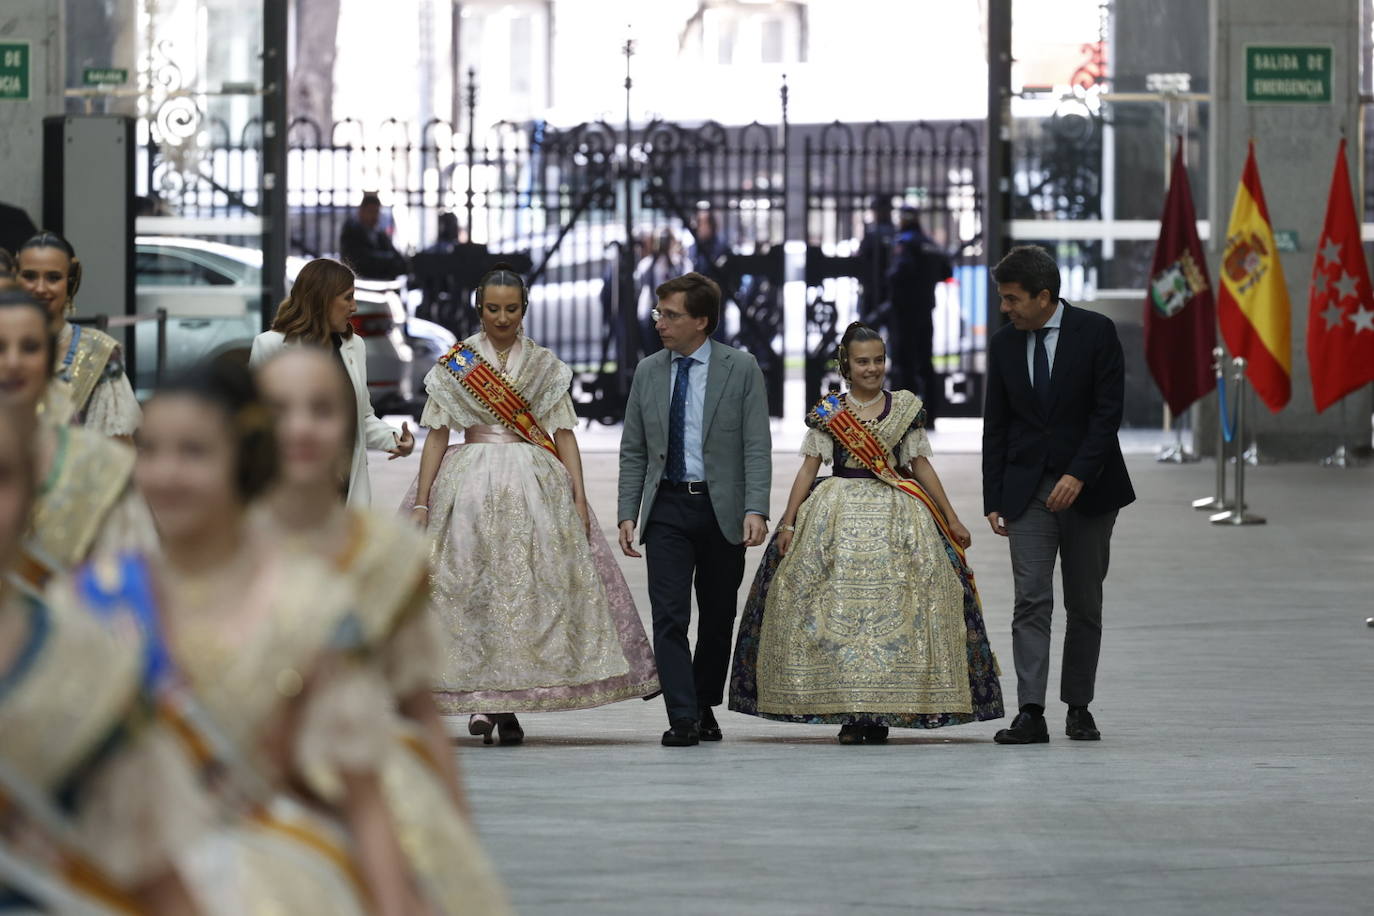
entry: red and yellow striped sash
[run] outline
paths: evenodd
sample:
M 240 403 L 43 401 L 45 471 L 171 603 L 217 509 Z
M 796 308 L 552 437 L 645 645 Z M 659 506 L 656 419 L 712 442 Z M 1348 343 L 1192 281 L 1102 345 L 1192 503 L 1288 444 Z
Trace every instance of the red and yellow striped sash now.
M 473 347 L 460 342 L 439 359 L 439 363 L 451 372 L 460 384 L 500 420 L 502 424 L 532 444 L 545 449 L 557 458 L 557 449 L 551 437 L 537 422 L 528 403 L 507 378 L 496 370 L 480 356 Z

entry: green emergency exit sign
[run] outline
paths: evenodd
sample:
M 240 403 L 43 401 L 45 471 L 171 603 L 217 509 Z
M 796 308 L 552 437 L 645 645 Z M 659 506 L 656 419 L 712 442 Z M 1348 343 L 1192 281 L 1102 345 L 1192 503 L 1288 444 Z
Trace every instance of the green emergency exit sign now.
M 89 87 L 125 85 L 128 81 L 128 70 L 123 68 L 86 68 L 83 72 L 83 84 Z
M 1245 50 L 1245 102 L 1250 103 L 1306 103 L 1329 104 L 1332 100 L 1332 67 L 1333 47 L 1329 45 L 1246 45 Z
M 0 42 L 0 100 L 27 101 L 30 97 L 30 47 L 28 42 Z

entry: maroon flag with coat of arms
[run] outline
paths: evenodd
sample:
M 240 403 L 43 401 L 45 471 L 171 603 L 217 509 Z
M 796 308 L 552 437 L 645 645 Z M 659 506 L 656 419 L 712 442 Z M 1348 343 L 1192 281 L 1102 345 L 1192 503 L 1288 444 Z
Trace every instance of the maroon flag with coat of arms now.
M 1180 137 L 1177 143 L 1159 235 L 1150 272 L 1144 309 L 1144 331 L 1146 362 L 1170 410 L 1177 416 L 1216 386 L 1211 354 L 1216 344 L 1216 310 L 1203 250 L 1197 233 L 1195 212 Z

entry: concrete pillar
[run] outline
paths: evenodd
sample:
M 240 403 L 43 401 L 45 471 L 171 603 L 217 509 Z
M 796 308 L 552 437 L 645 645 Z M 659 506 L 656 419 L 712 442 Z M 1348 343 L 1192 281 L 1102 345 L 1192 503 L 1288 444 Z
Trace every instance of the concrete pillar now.
M 1292 308 L 1292 400 L 1277 416 L 1255 401 L 1249 412 L 1262 460 L 1311 460 L 1330 454 L 1341 441 L 1340 410 L 1334 406 L 1319 416 L 1313 406 L 1306 352 L 1307 304 L 1314 258 L 1323 225 L 1334 157 L 1342 132 L 1351 140 L 1351 174 L 1361 175 L 1359 106 L 1360 0 L 1306 0 L 1298 6 L 1287 0 L 1211 0 L 1213 46 L 1209 210 L 1214 228 L 1209 243 L 1214 277 L 1224 246 L 1225 232 L 1250 138 L 1254 139 L 1262 182 L 1275 232 L 1296 231 L 1299 250 L 1280 254 Z M 1324 45 L 1332 47 L 1331 101 L 1259 105 L 1246 102 L 1246 45 Z M 1346 399 L 1346 434 L 1353 445 L 1369 446 L 1374 399 L 1368 387 Z M 1357 213 L 1362 209 L 1356 188 Z
M 29 96 L 27 100 L 0 99 L 0 179 L 0 201 L 22 208 L 36 224 L 41 224 L 43 196 L 43 117 L 62 113 L 65 76 L 62 4 L 46 0 L 4 0 L 0 21 L 0 43 L 27 42 L 29 59 Z

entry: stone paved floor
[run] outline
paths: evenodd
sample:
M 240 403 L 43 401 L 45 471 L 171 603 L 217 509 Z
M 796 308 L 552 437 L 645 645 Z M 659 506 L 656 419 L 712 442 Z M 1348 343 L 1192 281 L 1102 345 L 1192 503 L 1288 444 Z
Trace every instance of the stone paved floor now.
M 999 722 L 928 732 L 896 732 L 889 747 L 839 747 L 830 728 L 772 723 L 724 712 L 724 743 L 677 750 L 661 748 L 662 703 L 629 702 L 591 711 L 524 717 L 530 741 L 522 748 L 479 747 L 464 735 L 459 751 L 486 844 L 524 914 L 1137 913 L 1374 913 L 1374 631 L 1363 624 L 1374 612 L 1374 469 L 1337 471 L 1299 465 L 1253 468 L 1248 481 L 1252 509 L 1271 520 L 1265 527 L 1216 529 L 1186 503 L 1211 489 L 1212 465 L 1164 466 L 1137 454 L 1128 459 L 1141 499 L 1119 518 L 1107 591 L 1106 632 L 1095 712 L 1106 739 L 1099 744 L 1069 743 L 1055 727 L 1048 747 L 1002 748 L 989 741 Z M 1014 697 L 1009 628 L 1011 587 L 1007 548 L 981 522 L 977 455 L 941 453 L 936 465 L 975 539 L 973 553 L 993 642 L 1006 670 L 1003 687 Z M 588 488 L 606 526 L 614 523 L 615 454 L 588 450 Z M 379 505 L 395 504 L 419 462 L 372 463 Z M 775 455 L 774 508 L 779 512 L 798 459 Z M 621 561 L 644 615 L 648 616 L 642 561 Z M 1052 727 L 1062 722 L 1063 706 L 1049 708 Z M 604 432 L 589 447 L 608 448 Z

